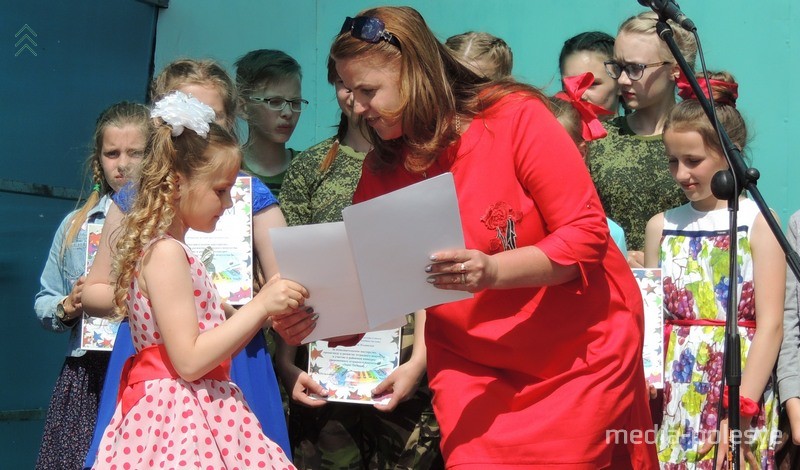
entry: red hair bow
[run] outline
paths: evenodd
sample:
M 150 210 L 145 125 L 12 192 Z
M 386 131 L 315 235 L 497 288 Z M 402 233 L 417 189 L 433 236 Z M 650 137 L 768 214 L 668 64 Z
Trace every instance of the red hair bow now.
M 736 107 L 736 101 L 738 97 L 738 84 L 714 79 L 707 80 L 703 77 L 698 77 L 698 83 L 705 97 L 709 98 L 708 84 L 712 89 L 715 87 L 722 87 L 731 90 L 732 99 L 715 99 L 716 103 Z M 685 100 L 692 99 L 698 99 L 688 80 L 681 71 L 676 82 L 678 90 L 678 95 Z
M 605 137 L 607 132 L 597 117 L 601 115 L 609 115 L 614 113 L 596 104 L 581 99 L 583 95 L 590 87 L 594 82 L 594 76 L 590 71 L 580 75 L 567 77 L 563 78 L 564 91 L 557 93 L 555 97 L 569 102 L 578 112 L 581 118 L 582 128 L 582 137 L 587 142 Z

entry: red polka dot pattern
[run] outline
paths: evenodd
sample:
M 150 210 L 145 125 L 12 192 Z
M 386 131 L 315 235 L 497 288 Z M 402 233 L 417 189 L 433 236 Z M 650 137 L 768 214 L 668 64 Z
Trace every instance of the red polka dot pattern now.
M 94 468 L 140 469 L 145 468 L 163 468 L 244 469 L 252 468 L 295 469 L 282 449 L 263 434 L 260 424 L 245 402 L 241 390 L 231 382 L 202 379 L 190 382 L 180 379 L 160 379 L 145 382 L 145 394 L 123 418 L 119 406 L 103 436 Z M 209 279 L 204 265 L 192 255 L 188 247 L 182 244 L 190 263 L 198 321 L 201 331 L 207 331 L 225 321 L 217 293 Z M 128 300 L 129 311 L 139 313 L 130 317 L 131 334 L 136 351 L 148 346 L 163 343 L 155 318 L 152 314 L 149 299 L 142 295 L 135 279 Z

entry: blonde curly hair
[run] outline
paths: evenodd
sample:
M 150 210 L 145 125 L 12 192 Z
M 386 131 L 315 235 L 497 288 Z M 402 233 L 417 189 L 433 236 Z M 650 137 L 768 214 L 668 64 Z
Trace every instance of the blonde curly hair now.
M 207 139 L 186 128 L 177 138 L 171 135 L 171 128 L 160 119 L 153 119 L 155 129 L 149 136 L 145 154 L 147 163 L 141 167 L 137 187 L 138 193 L 133 205 L 120 226 L 121 234 L 116 247 L 113 268 L 116 278 L 114 297 L 116 319 L 124 318 L 128 314 L 126 302 L 144 249 L 151 242 L 167 233 L 176 215 L 175 196 L 178 190 L 178 175 L 187 180 L 207 178 L 223 169 L 238 168 L 240 164 L 240 154 L 236 139 L 229 131 L 215 123 L 211 123 Z M 222 151 L 228 150 L 225 155 L 230 155 L 231 148 L 239 158 L 213 158 Z

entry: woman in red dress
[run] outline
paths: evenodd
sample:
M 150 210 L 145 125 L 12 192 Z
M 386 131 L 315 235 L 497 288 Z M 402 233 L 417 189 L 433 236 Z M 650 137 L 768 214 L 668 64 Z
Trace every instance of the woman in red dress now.
M 449 468 L 657 468 L 642 363 L 643 317 L 641 295 L 624 257 L 610 240 L 605 215 L 579 151 L 548 108 L 539 90 L 510 80 L 491 82 L 460 65 L 436 38 L 417 11 L 406 7 L 381 7 L 347 19 L 330 52 L 340 76 L 355 96 L 354 111 L 367 122 L 375 148 L 368 156 L 354 202 L 366 200 L 444 172 L 454 176 L 467 249 L 435 253 L 424 275 L 437 288 L 475 292 L 473 299 L 430 307 L 426 329 L 429 383 L 434 392 L 434 408 L 441 425 L 443 454 Z

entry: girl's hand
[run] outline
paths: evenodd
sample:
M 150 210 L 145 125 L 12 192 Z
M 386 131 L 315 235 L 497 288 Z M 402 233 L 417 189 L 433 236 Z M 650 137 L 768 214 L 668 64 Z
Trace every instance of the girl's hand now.
M 375 408 L 381 411 L 387 412 L 391 412 L 402 402 L 411 398 L 417 389 L 420 382 L 425 371 L 425 367 L 411 361 L 401 364 L 397 369 L 396 369 L 372 391 L 373 398 L 377 400 L 388 397 L 390 397 L 389 403 L 383 404 L 374 404 Z
M 698 455 L 702 457 L 711 452 L 718 440 L 719 444 L 717 452 L 717 457 L 715 465 L 715 470 L 722 470 L 727 460 L 730 439 L 728 427 L 728 419 L 724 417 L 720 423 L 720 434 L 717 438 L 716 431 L 712 432 L 698 451 Z M 740 416 L 740 423 L 741 427 L 736 438 L 739 440 L 740 458 L 740 468 L 745 468 L 748 463 L 750 469 L 759 469 L 761 468 L 752 451 L 751 446 L 752 431 L 751 426 L 752 418 L 743 416 Z
M 64 304 L 64 310 L 69 321 L 80 316 L 83 314 L 82 297 L 82 293 L 85 281 L 85 276 L 80 276 L 73 287 Z
M 800 397 L 791 397 L 785 403 L 787 415 L 790 423 L 792 439 L 795 445 L 800 445 Z
M 280 314 L 272 316 L 272 327 L 283 339 L 287 344 L 295 346 L 302 344 L 302 340 L 310 334 L 315 327 L 318 316 L 311 307 L 307 307 L 294 310 L 286 314 Z
M 496 263 L 492 257 L 478 250 L 452 250 L 434 253 L 430 258 L 432 262 L 426 268 L 426 272 L 429 273 L 428 282 L 441 289 L 452 290 L 461 290 L 473 293 L 492 287 L 496 279 L 497 267 Z
M 305 300 L 309 295 L 307 290 L 301 285 L 293 281 L 281 279 L 279 274 L 275 274 L 259 292 L 254 299 L 259 301 L 266 313 L 265 318 L 275 315 L 289 313 L 299 308 L 304 305 Z
M 327 397 L 327 391 L 318 383 L 313 380 L 310 375 L 293 364 L 282 364 L 278 362 L 278 370 L 285 388 L 293 400 L 301 405 L 313 408 L 324 406 L 327 402 L 324 398 Z

